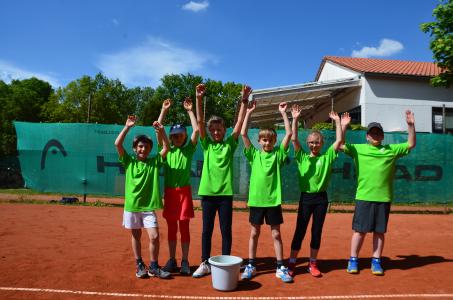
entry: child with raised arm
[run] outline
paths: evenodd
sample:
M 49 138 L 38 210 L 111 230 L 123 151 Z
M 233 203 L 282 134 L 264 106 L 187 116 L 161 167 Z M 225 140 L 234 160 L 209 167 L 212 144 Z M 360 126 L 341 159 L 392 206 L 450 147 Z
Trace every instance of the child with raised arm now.
M 233 190 L 233 155 L 238 145 L 238 139 L 241 129 L 251 88 L 247 86 L 243 86 L 240 108 L 237 121 L 234 127 L 232 134 L 224 141 L 226 131 L 224 120 L 218 116 L 213 116 L 208 120 L 207 126 L 211 137 L 207 136 L 204 121 L 201 102 L 205 92 L 205 86 L 201 84 L 196 87 L 197 112 L 201 112 L 197 114 L 200 133 L 200 142 L 204 158 L 202 172 L 198 194 L 201 196 L 202 216 L 203 227 L 202 230 L 202 249 L 201 264 L 192 276 L 198 278 L 210 274 L 210 266 L 208 260 L 210 256 L 212 236 L 217 211 L 219 215 L 219 221 L 222 239 L 222 255 L 230 255 L 232 242 L 232 212 Z
M 256 102 L 252 102 L 251 107 L 247 109 L 241 133 L 244 144 L 244 153 L 251 166 L 251 170 L 249 190 L 248 205 L 250 211 L 249 220 L 251 227 L 249 243 L 249 260 L 242 275 L 242 279 L 250 280 L 256 273 L 255 261 L 258 241 L 264 220 L 270 226 L 276 257 L 276 277 L 280 279 L 284 282 L 292 282 L 293 280 L 283 262 L 283 248 L 280 229 L 280 225 L 283 221 L 282 207 L 281 168 L 288 156 L 291 133 L 290 124 L 286 113 L 287 103 L 283 102 L 279 104 L 279 110 L 282 116 L 285 126 L 285 135 L 279 147 L 274 149 L 277 137 L 276 131 L 272 128 L 260 129 L 258 139 L 261 149 L 257 150 L 251 142 L 248 136 L 248 123 L 250 116 L 256 107 Z
M 147 135 L 140 135 L 135 137 L 133 141 L 133 150 L 137 156 L 130 156 L 124 148 L 123 145 L 124 140 L 130 128 L 134 126 L 136 122 L 136 116 L 129 116 L 124 127 L 115 140 L 115 145 L 119 156 L 119 160 L 123 165 L 125 169 L 125 198 L 123 220 L 123 226 L 127 229 L 131 229 L 131 240 L 133 252 L 136 260 L 136 277 L 140 278 L 144 278 L 148 276 L 162 278 L 168 278 L 170 274 L 160 268 L 158 264 L 159 246 L 159 234 L 157 216 L 154 211 L 163 207 L 159 186 L 159 168 L 166 156 L 169 149 L 169 143 L 163 127 L 157 120 L 153 123 L 157 136 L 163 140 L 163 146 L 161 150 L 157 155 L 149 157 L 153 144 L 152 140 Z M 150 265 L 148 269 L 142 259 L 141 250 L 141 236 L 142 232 L 141 228 L 145 228 L 149 237 Z
M 171 146 L 164 163 L 164 203 L 163 216 L 166 220 L 168 228 L 168 242 L 170 258 L 164 267 L 164 271 L 173 272 L 177 271 L 176 252 L 178 225 L 181 238 L 181 242 L 182 258 L 179 272 L 184 275 L 190 275 L 190 266 L 188 260 L 190 237 L 189 225 L 190 219 L 194 217 L 194 212 L 192 198 L 192 192 L 190 182 L 190 175 L 192 159 L 195 152 L 198 139 L 198 129 L 197 120 L 193 111 L 193 105 L 190 98 L 185 98 L 183 104 L 189 116 L 193 130 L 189 141 L 187 143 L 187 129 L 181 124 L 175 124 L 171 126 L 169 135 L 170 137 Z M 162 123 L 171 105 L 171 100 L 167 99 L 163 103 L 158 122 Z M 162 141 L 158 139 L 159 147 L 162 147 Z
M 365 237 L 368 232 L 373 232 L 373 250 L 371 262 L 371 270 L 374 275 L 383 275 L 384 271 L 381 265 L 381 257 L 384 245 L 385 235 L 389 218 L 390 208 L 393 197 L 393 182 L 397 160 L 401 157 L 407 155 L 416 145 L 415 120 L 413 112 L 406 110 L 406 120 L 408 127 L 408 137 L 406 143 L 383 145 L 384 132 L 381 124 L 376 122 L 369 123 L 366 136 L 368 144 L 344 144 L 339 148 L 354 159 L 357 177 L 357 185 L 355 208 L 352 225 L 353 232 L 351 240 L 351 248 L 350 257 L 347 268 L 347 272 L 354 274 L 359 273 L 359 261 L 358 256 Z M 342 126 L 345 132 L 346 127 Z
M 343 142 L 342 128 L 341 124 L 347 126 L 350 122 L 350 117 L 348 113 L 342 115 L 341 120 L 336 112 L 330 112 L 329 117 L 335 122 L 336 128 L 336 141 L 329 147 L 325 153 L 320 154 L 324 144 L 323 134 L 316 130 L 311 131 L 307 137 L 306 141 L 309 152 L 305 152 L 301 146 L 298 137 L 298 125 L 301 109 L 300 105 L 293 105 L 291 110 L 293 119 L 292 126 L 292 142 L 295 153 L 295 157 L 298 167 L 299 184 L 301 192 L 300 196 L 296 226 L 291 245 L 291 251 L 289 261 L 289 275 L 295 276 L 297 256 L 300 250 L 311 217 L 312 217 L 310 251 L 308 270 L 313 277 L 320 277 L 321 273 L 317 266 L 317 257 L 321 242 L 322 230 L 328 207 L 328 196 L 326 192 L 331 175 L 332 164 L 337 157 L 340 146 Z

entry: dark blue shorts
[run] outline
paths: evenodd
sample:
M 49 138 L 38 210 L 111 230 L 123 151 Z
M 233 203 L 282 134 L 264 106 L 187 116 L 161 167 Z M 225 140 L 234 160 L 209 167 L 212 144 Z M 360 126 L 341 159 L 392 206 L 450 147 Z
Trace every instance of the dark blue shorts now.
M 369 232 L 384 233 L 387 231 L 387 226 L 389 218 L 390 208 L 391 204 L 388 202 L 380 202 L 368 201 L 356 200 L 355 208 L 352 225 L 352 229 L 357 232 L 365 233 Z

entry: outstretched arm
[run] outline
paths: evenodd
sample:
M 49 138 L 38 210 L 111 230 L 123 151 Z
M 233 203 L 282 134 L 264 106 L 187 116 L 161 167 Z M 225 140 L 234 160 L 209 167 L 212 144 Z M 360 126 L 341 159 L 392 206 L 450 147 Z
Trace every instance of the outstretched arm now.
M 161 139 L 163 143 L 161 151 L 158 153 L 164 158 L 165 158 L 170 148 L 170 144 L 164 128 L 163 125 L 158 122 L 159 121 L 155 121 L 153 122 L 153 126 L 154 128 L 156 133 L 157 139 Z
M 287 107 L 288 107 L 286 102 L 281 102 L 279 105 L 279 110 L 282 116 L 284 122 L 285 128 L 285 135 L 282 141 L 282 144 L 285 150 L 288 149 L 289 144 L 292 134 L 291 130 L 291 126 L 286 112 Z
M 191 141 L 194 146 L 195 144 L 196 146 L 198 137 L 199 131 L 197 121 L 197 120 L 194 113 L 193 112 L 193 104 L 191 99 L 189 98 L 191 97 L 186 97 L 183 104 L 189 116 L 191 123 L 192 129 L 193 129 L 191 137 Z
M 253 101 L 249 104 L 249 107 L 247 108 L 243 123 L 241 130 L 241 134 L 244 145 L 246 149 L 249 149 L 251 145 L 251 142 L 248 136 L 248 124 L 250 116 L 255 109 L 256 107 L 256 103 L 257 102 Z
M 115 141 L 115 144 L 119 157 L 121 157 L 123 156 L 125 151 L 123 145 L 124 140 L 130 128 L 134 126 L 136 121 L 136 116 L 134 115 L 130 115 L 126 121 L 126 123 L 124 127 L 121 131 L 117 137 Z
M 346 140 L 345 138 L 346 132 L 351 120 L 351 118 L 348 112 L 346 112 L 341 115 L 341 124 L 342 140 L 339 146 L 338 145 L 338 150 L 344 151 L 344 145 Z
M 416 138 L 415 123 L 415 119 L 414 114 L 412 111 L 408 110 L 406 112 L 406 120 L 408 127 L 408 146 L 409 150 L 413 149 L 416 145 Z
M 159 116 L 158 119 L 159 124 L 163 124 L 165 117 L 168 112 L 171 105 L 171 99 L 165 99 L 162 104 L 162 108 Z M 159 147 L 160 146 L 162 146 L 162 141 L 158 134 L 157 139 Z
M 329 113 L 329 117 L 333 120 L 334 120 L 336 127 L 336 139 L 333 144 L 333 147 L 335 151 L 338 151 L 340 147 L 340 146 L 343 142 L 342 126 L 341 124 L 340 117 L 336 112 L 332 111 Z
M 204 138 L 206 136 L 205 115 L 204 117 L 203 106 L 203 98 L 205 94 L 206 89 L 204 84 L 198 84 L 196 87 L 196 97 L 197 117 L 198 128 L 199 130 L 200 138 Z
M 248 102 L 248 99 L 252 91 L 252 90 L 249 86 L 245 85 L 244 85 L 242 89 L 241 96 L 241 100 L 240 109 L 238 114 L 238 118 L 232 133 L 233 138 L 236 140 L 241 132 L 241 129 L 244 119 Z
M 292 123 L 292 132 L 291 139 L 294 149 L 295 152 L 299 151 L 301 147 L 298 137 L 298 121 L 300 116 L 301 110 L 301 109 L 300 105 L 294 104 L 293 104 L 291 108 L 291 112 L 293 120 Z

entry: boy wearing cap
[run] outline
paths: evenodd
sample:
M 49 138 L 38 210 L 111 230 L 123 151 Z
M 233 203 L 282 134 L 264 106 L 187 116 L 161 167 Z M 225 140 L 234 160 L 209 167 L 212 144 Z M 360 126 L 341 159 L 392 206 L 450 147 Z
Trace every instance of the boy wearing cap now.
M 190 275 L 190 266 L 188 260 L 188 256 L 190 241 L 189 222 L 194 216 L 190 179 L 192 159 L 195 152 L 199 133 L 197 122 L 193 109 L 193 105 L 190 98 L 186 98 L 183 104 L 189 116 L 193 130 L 191 136 L 190 140 L 187 144 L 187 132 L 185 127 L 181 124 L 174 124 L 170 129 L 170 138 L 171 146 L 164 164 L 164 203 L 163 216 L 166 220 L 168 227 L 168 233 L 169 259 L 163 269 L 168 272 L 173 272 L 177 271 L 176 252 L 178 225 L 181 238 L 181 242 L 182 258 L 179 272 L 184 275 Z M 167 99 L 163 103 L 158 122 L 162 122 L 171 105 L 171 100 Z M 159 147 L 162 141 L 158 139 Z
M 371 262 L 371 270 L 374 275 L 383 275 L 384 271 L 381 265 L 381 255 L 383 250 L 385 234 L 389 217 L 390 207 L 393 196 L 393 182 L 396 162 L 399 158 L 408 154 L 416 145 L 415 120 L 413 112 L 406 110 L 406 120 L 408 127 L 408 137 L 407 142 L 398 144 L 381 145 L 384 138 L 384 132 L 380 123 L 373 122 L 368 125 L 366 137 L 368 144 L 344 144 L 339 148 L 346 154 L 352 157 L 355 164 L 358 184 L 356 194 L 356 202 L 352 226 L 353 232 L 351 242 L 351 251 L 347 269 L 348 273 L 355 274 L 359 272 L 358 260 L 358 256 L 365 237 L 368 232 L 373 232 L 373 256 Z M 341 126 L 344 134 L 346 130 L 346 126 Z

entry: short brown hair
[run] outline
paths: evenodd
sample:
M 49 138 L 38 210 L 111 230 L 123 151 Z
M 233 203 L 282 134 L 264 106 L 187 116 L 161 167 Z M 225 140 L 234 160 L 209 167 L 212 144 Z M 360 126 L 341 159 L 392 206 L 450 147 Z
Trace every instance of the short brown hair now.
M 139 135 L 135 137 L 133 141 L 133 148 L 135 149 L 137 146 L 139 142 L 145 143 L 149 144 L 152 149 L 153 145 L 153 142 L 151 138 L 146 135 Z
M 259 130 L 258 139 L 259 141 L 262 138 L 269 138 L 275 140 L 276 140 L 277 136 L 277 134 L 274 128 L 263 128 Z

